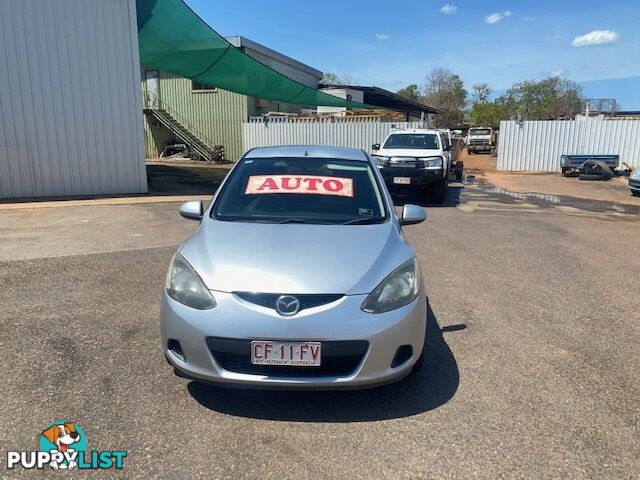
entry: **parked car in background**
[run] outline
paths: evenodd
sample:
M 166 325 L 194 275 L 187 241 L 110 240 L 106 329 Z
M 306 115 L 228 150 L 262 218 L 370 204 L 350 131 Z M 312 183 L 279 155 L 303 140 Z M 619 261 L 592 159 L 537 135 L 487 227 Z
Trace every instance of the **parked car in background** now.
M 446 142 L 444 133 L 438 130 L 424 129 L 410 129 L 406 130 L 395 130 L 390 133 L 381 145 L 377 144 L 372 145 L 372 156 L 389 190 L 404 192 L 410 191 L 423 195 L 433 202 L 439 204 L 444 202 L 448 188 L 448 178 L 451 161 L 451 145 Z
M 495 143 L 493 133 L 493 129 L 490 127 L 473 127 L 468 130 L 466 141 L 467 151 L 469 155 L 477 152 L 490 152 L 494 146 Z
M 628 184 L 631 194 L 636 196 L 640 196 L 640 167 L 636 167 L 634 171 L 630 174 L 628 180 Z
M 456 137 L 455 132 L 453 132 L 449 129 L 441 129 L 440 131 L 442 134 L 445 145 L 448 149 L 449 157 L 449 174 L 455 176 L 455 180 L 459 182 L 462 181 L 463 173 L 464 163 L 460 158 L 460 152 L 462 148 L 462 142 L 460 137 Z
M 161 333 L 163 353 L 178 375 L 199 381 L 223 384 L 283 388 L 328 389 L 366 387 L 396 381 L 420 368 L 423 361 L 427 308 L 420 268 L 414 251 L 402 235 L 401 226 L 423 222 L 426 214 L 420 206 L 405 205 L 400 219 L 377 168 L 363 150 L 331 147 L 289 146 L 257 148 L 248 152 L 231 170 L 206 210 L 200 201 L 185 202 L 180 209 L 182 216 L 201 222 L 194 234 L 178 247 L 169 267 L 161 307 Z

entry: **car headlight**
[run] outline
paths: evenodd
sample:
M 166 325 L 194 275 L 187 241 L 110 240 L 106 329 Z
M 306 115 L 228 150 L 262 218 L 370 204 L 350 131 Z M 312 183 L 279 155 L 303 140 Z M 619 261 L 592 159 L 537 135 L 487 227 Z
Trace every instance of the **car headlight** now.
M 372 155 L 372 158 L 378 166 L 384 166 L 385 163 L 389 160 L 390 160 L 390 157 L 384 156 Z
M 640 180 L 640 166 L 629 175 L 629 178 L 636 180 Z
M 442 168 L 443 166 L 443 161 L 442 157 L 430 157 L 426 158 L 421 158 L 422 167 L 425 168 Z
M 172 259 L 167 275 L 165 285 L 166 292 L 171 298 L 180 303 L 195 309 L 202 310 L 210 309 L 216 306 L 215 300 L 201 279 L 189 264 L 180 254 L 176 253 Z
M 383 280 L 364 301 L 361 306 L 362 310 L 368 313 L 379 314 L 400 308 L 407 305 L 415 300 L 419 293 L 420 285 L 420 270 L 416 257 L 403 264 Z

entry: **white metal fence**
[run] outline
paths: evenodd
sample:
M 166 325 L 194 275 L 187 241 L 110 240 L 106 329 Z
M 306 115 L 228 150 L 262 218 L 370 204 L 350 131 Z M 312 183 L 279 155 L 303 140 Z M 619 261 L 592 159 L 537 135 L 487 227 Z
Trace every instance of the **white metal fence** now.
M 583 119 L 572 121 L 504 121 L 500 123 L 497 170 L 513 171 L 560 172 L 560 157 L 564 154 L 616 154 L 620 156 L 620 161 L 636 167 L 640 165 L 640 120 Z
M 243 147 L 244 151 L 257 147 L 284 145 L 321 145 L 357 148 L 369 152 L 373 143 L 382 143 L 386 136 L 392 129 L 411 128 L 426 128 L 422 122 L 370 122 L 366 123 L 341 121 L 337 122 L 295 123 L 266 121 L 268 122 L 243 123 Z

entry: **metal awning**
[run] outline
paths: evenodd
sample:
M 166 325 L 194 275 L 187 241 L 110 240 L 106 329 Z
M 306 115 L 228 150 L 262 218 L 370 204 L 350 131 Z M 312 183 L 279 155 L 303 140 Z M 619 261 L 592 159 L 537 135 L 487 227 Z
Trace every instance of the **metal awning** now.
M 343 85 L 325 84 L 320 84 L 319 89 L 331 88 L 340 89 L 350 89 L 363 92 L 363 103 L 374 105 L 393 110 L 409 113 L 418 113 L 437 114 L 441 112 L 437 109 L 378 87 L 372 86 Z

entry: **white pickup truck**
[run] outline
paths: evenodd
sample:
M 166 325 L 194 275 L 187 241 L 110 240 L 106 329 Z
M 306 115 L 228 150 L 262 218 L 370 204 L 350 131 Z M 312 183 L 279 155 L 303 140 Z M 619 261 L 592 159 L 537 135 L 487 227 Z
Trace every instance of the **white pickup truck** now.
M 467 153 L 470 154 L 477 152 L 490 152 L 494 146 L 493 133 L 493 129 L 490 127 L 473 127 L 468 130 L 468 134 L 466 139 Z
M 421 129 L 411 129 L 407 130 L 395 130 L 390 133 L 381 145 L 377 144 L 372 145 L 372 158 L 376 163 L 390 191 L 415 191 L 428 196 L 430 201 L 439 204 L 444 202 L 448 188 L 448 177 L 451 164 L 452 145 L 444 137 L 445 133 L 439 130 Z

